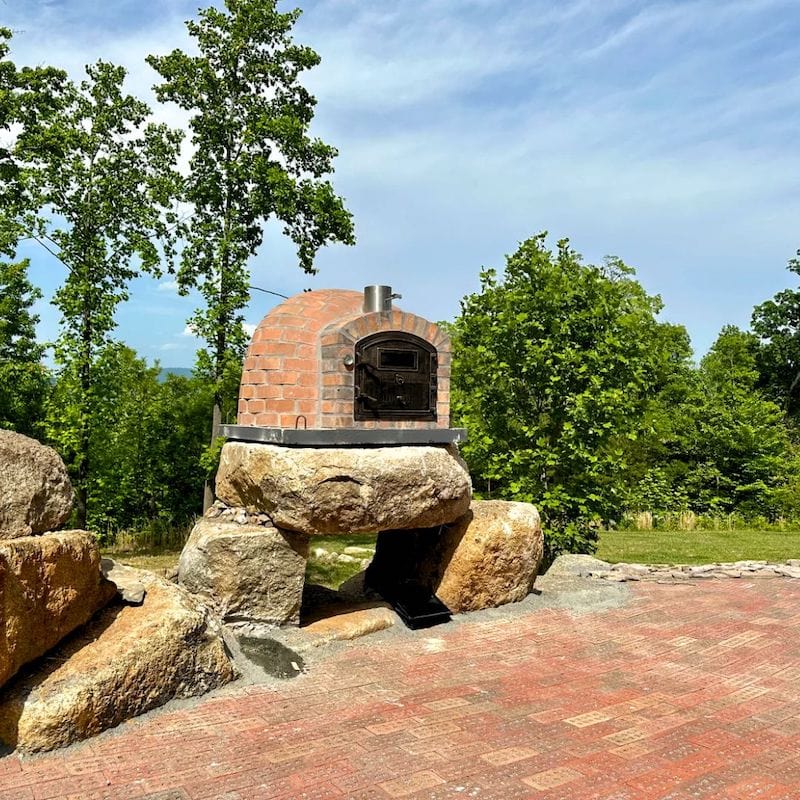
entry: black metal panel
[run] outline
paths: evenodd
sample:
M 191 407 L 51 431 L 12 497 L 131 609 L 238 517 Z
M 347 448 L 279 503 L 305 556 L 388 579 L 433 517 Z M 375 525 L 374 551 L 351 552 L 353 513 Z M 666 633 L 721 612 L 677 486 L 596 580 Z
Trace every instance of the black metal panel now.
M 355 350 L 354 396 L 354 420 L 436 420 L 436 413 L 438 360 L 435 347 L 428 342 L 411 334 L 399 332 L 385 332 L 366 337 L 357 343 Z
M 452 611 L 426 586 L 413 580 L 405 580 L 390 584 L 373 587 L 395 610 L 408 628 L 415 630 L 429 627 L 451 621 Z

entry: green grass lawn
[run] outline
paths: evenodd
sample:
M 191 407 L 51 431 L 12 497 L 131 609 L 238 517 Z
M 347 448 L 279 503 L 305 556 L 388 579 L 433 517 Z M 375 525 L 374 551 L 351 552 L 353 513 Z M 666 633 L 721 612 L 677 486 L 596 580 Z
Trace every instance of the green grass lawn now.
M 601 532 L 596 557 L 609 562 L 668 563 L 696 564 L 745 560 L 783 561 L 800 557 L 800 531 L 744 530 L 698 530 L 688 531 L 654 530 L 636 531 L 617 530 Z
M 139 569 L 144 569 L 162 575 L 177 567 L 181 549 L 167 548 L 156 548 L 132 551 L 128 550 L 121 551 L 112 549 L 103 549 L 102 555 L 113 559 L 119 563 Z
M 309 549 L 310 553 L 306 570 L 306 580 L 311 583 L 322 585 L 336 590 L 344 581 L 361 571 L 361 566 L 357 564 L 330 563 L 316 558 L 313 552 L 315 548 L 322 548 L 333 553 L 342 553 L 346 547 L 362 547 L 374 549 L 376 540 L 377 534 L 353 534 L 345 536 L 317 536 L 311 537 Z
M 597 557 L 608 562 L 669 563 L 695 564 L 744 560 L 782 561 L 800 557 L 800 531 L 739 530 L 703 530 L 685 531 L 663 530 L 632 531 L 628 530 L 604 531 L 600 534 Z M 374 548 L 376 536 L 374 535 L 361 535 L 312 537 L 306 575 L 307 581 L 334 588 L 362 569 L 358 564 L 330 563 L 314 556 L 313 548 L 323 548 L 329 552 L 342 553 L 346 547 L 357 546 Z M 176 568 L 180 552 L 179 548 L 161 548 L 138 551 L 118 551 L 108 550 L 103 553 L 124 564 L 162 574 Z
M 352 546 L 374 548 L 377 534 L 355 535 L 339 536 L 311 537 L 309 548 L 312 552 L 307 563 L 306 577 L 307 581 L 336 589 L 343 582 L 361 570 L 360 564 L 329 563 L 313 556 L 313 548 L 322 548 L 333 553 L 342 553 L 346 547 Z M 122 564 L 140 569 L 150 570 L 160 575 L 167 573 L 177 567 L 179 557 L 182 548 L 167 547 L 137 550 L 108 548 L 103 550 L 103 556 L 109 557 Z

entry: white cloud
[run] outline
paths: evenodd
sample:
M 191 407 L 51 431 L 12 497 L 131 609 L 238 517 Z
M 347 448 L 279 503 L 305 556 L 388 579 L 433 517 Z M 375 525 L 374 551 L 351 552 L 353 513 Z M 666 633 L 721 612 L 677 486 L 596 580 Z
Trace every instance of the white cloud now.
M 187 323 L 184 329 L 181 334 L 182 336 L 187 337 L 192 337 L 197 338 L 197 333 L 195 327 L 191 323 Z
M 253 323 L 242 322 L 242 327 L 244 331 L 247 336 L 252 337 L 256 329 L 257 325 Z
M 178 284 L 177 281 L 167 281 L 158 284 L 157 291 L 162 292 L 177 292 L 178 288 Z
M 401 306 L 438 320 L 456 313 L 460 296 L 475 289 L 481 264 L 499 265 L 520 239 L 544 228 L 566 236 L 593 261 L 612 251 L 636 265 L 649 291 L 664 293 L 670 318 L 688 325 L 703 347 L 726 320 L 745 323 L 750 307 L 786 284 L 784 262 L 796 249 L 800 194 L 794 177 L 800 169 L 795 133 L 799 121 L 800 18 L 796 0 L 668 0 L 648 4 L 633 0 L 504 0 L 428 0 L 424 2 L 314 0 L 300 19 L 295 38 L 320 52 L 323 64 L 305 77 L 318 99 L 313 131 L 340 149 L 333 183 L 355 213 L 359 246 L 326 248 L 319 255 L 320 276 L 306 277 L 294 264 L 291 246 L 269 239 L 254 264 L 253 283 L 291 294 L 310 285 L 355 288 L 378 281 L 392 284 L 405 295 Z M 24 31 L 11 42 L 17 63 L 56 63 L 79 75 L 83 64 L 100 56 L 126 64 L 131 73 L 129 90 L 149 98 L 157 76 L 144 62 L 144 55 L 190 47 L 182 20 L 195 15 L 195 2 L 166 0 L 145 20 L 130 0 L 110 0 L 105 5 L 79 0 L 69 4 L 9 3 L 8 23 Z M 158 118 L 185 129 L 187 114 L 169 105 L 157 109 Z M 246 313 L 256 319 L 268 306 L 268 298 L 257 295 Z M 119 330 L 135 347 L 150 331 Z M 173 290 L 169 280 L 158 291 Z

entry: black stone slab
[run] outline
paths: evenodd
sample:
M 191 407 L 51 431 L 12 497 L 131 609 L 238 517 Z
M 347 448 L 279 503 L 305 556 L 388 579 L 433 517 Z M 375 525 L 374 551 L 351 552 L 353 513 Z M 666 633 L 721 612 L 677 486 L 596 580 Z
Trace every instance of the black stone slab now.
M 222 425 L 222 433 L 228 440 L 293 446 L 326 447 L 338 447 L 376 445 L 386 446 L 397 445 L 444 445 L 467 441 L 466 429 L 358 429 L 352 428 L 330 429 L 292 429 L 235 425 Z

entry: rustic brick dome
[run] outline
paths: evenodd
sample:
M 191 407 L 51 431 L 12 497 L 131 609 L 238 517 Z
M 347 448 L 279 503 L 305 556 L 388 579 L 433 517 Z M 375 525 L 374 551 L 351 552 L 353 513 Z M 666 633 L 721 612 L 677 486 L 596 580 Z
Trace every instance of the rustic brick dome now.
M 327 289 L 298 294 L 279 304 L 266 315 L 255 331 L 246 355 L 239 393 L 238 420 L 239 425 L 286 428 L 449 428 L 450 340 L 443 330 L 424 318 L 399 310 L 363 313 L 363 293 L 349 290 Z M 435 353 L 432 381 L 435 390 L 434 407 L 427 419 L 356 419 L 354 365 L 356 346 L 372 335 L 397 332 L 411 341 L 418 339 Z

